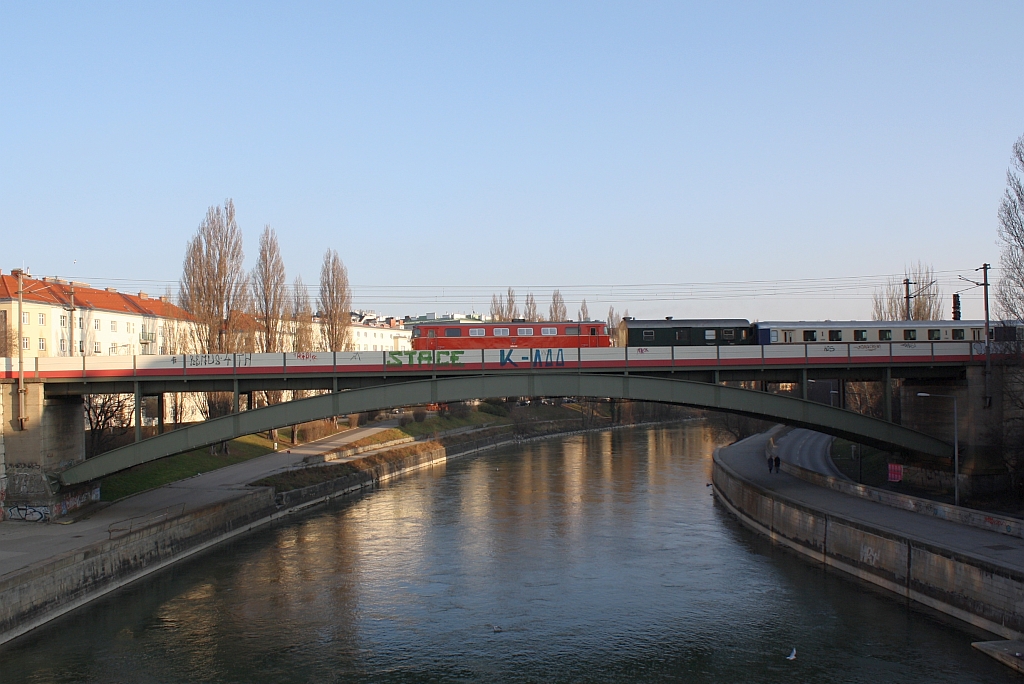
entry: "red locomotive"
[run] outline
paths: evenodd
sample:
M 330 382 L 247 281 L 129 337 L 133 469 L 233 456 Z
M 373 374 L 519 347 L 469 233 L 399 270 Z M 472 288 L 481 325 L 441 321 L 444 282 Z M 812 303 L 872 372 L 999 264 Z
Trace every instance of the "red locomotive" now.
M 508 322 L 440 322 L 433 324 L 418 324 L 413 327 L 412 346 L 414 350 L 504 349 L 519 348 L 599 348 L 611 346 L 611 340 L 605 321 L 561 322 L 538 322 L 512 321 Z

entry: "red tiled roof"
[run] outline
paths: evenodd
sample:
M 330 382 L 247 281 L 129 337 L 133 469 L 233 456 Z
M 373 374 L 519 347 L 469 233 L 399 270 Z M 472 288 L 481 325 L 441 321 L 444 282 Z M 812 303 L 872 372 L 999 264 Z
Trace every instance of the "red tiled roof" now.
M 175 319 L 190 319 L 189 314 L 178 306 L 157 298 L 148 298 L 118 292 L 87 287 L 78 284 L 73 287 L 76 308 L 115 312 Z M 23 277 L 23 301 L 65 307 L 70 305 L 71 284 L 65 281 L 47 280 Z M 0 278 L 0 301 L 17 300 L 17 276 L 2 274 Z

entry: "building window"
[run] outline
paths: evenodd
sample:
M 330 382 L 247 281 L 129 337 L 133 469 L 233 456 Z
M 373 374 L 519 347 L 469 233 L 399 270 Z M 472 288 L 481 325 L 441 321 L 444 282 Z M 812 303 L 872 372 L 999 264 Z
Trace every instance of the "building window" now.
M 38 338 L 38 350 L 41 351 L 45 351 L 46 349 L 46 342 L 45 338 Z
M 836 342 L 842 341 L 842 330 L 829 330 L 828 335 L 829 341 Z
M 481 337 L 485 336 L 485 328 L 469 328 L 469 337 Z M 393 334 L 391 338 L 394 338 Z
M 879 341 L 892 341 L 892 330 L 879 330 L 878 337 Z
M 84 343 L 81 339 L 78 342 L 78 352 L 80 353 L 84 353 Z
M 854 330 L 854 342 L 867 342 L 867 330 Z
M 803 342 L 815 342 L 817 339 L 817 332 L 813 331 L 805 330 L 803 333 Z
M 655 330 L 643 330 L 642 336 L 644 341 L 654 341 L 655 337 Z
M 522 336 L 531 336 L 535 333 L 533 328 L 517 328 L 517 335 Z
M 557 335 L 557 328 L 553 327 L 541 327 L 541 335 L 548 336 L 553 336 Z
M 60 343 L 60 350 L 62 353 L 67 351 L 67 340 L 61 338 Z
M 65 315 L 61 315 L 60 318 L 60 327 L 63 328 L 67 327 L 68 323 L 68 317 Z
M 41 326 L 45 326 L 46 322 L 46 317 L 45 313 L 39 313 L 38 316 L 38 324 Z
M 22 340 L 22 349 L 25 350 L 29 350 L 30 348 L 30 338 L 28 337 L 23 337 Z
M 509 328 L 494 328 L 494 336 L 509 336 Z
M 445 328 L 444 333 L 444 337 L 462 337 L 462 328 Z
M 904 330 L 903 336 L 905 341 L 913 341 L 917 339 L 917 330 Z
M 952 340 L 965 340 L 965 329 L 952 329 Z
M 93 351 L 94 354 L 101 354 L 102 351 L 100 342 L 94 342 L 94 346 Z
M 94 330 L 100 331 L 101 327 L 101 323 L 100 319 L 94 319 Z
M 933 341 L 941 340 L 941 329 L 928 329 L 928 340 Z
M 78 329 L 83 329 L 83 325 L 84 319 L 81 317 L 79 317 L 78 320 Z
M 28 312 L 23 312 L 22 315 L 22 324 L 25 325 L 29 325 L 29 316 Z
M 113 332 L 117 332 L 117 322 L 114 320 L 112 320 L 110 326 L 110 331 Z

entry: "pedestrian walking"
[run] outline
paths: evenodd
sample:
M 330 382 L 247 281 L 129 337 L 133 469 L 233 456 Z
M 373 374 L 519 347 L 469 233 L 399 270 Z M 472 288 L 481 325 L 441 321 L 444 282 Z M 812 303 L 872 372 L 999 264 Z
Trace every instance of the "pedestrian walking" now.
M 781 461 L 780 457 L 776 455 L 774 458 L 774 468 L 776 473 L 778 473 L 780 468 Z

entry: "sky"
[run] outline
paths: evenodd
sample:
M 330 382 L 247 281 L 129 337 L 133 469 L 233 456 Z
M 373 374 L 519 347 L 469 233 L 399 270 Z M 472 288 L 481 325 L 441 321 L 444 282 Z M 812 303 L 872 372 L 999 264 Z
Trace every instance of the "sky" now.
M 997 214 L 1013 143 L 1024 131 L 1024 58 L 1019 39 L 1024 3 L 698 3 L 670 2 L 362 3 L 15 3 L 0 4 L 0 266 L 154 294 L 177 289 L 185 247 L 210 207 L 234 199 L 250 268 L 265 224 L 277 232 L 288 275 L 315 287 L 324 250 L 337 249 L 348 269 L 356 305 L 392 316 L 488 309 L 491 294 L 512 285 L 520 298 L 533 291 L 544 310 L 553 288 L 561 289 L 573 314 L 584 297 L 592 317 L 604 317 L 610 305 L 640 317 L 740 317 L 756 320 L 869 318 L 873 289 L 918 260 L 933 267 L 945 297 L 985 261 L 998 266 Z M 964 318 L 982 316 L 980 291 L 964 292 Z

